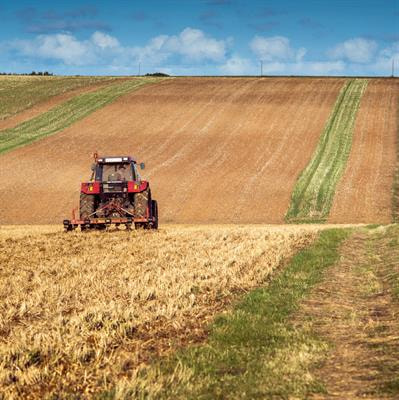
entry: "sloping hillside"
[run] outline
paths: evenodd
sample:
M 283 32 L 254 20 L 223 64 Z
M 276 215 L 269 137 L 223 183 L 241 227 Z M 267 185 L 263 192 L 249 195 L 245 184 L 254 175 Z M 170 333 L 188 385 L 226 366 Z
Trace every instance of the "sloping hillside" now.
M 0 156 L 1 165 L 7 167 L 0 170 L 0 219 L 2 223 L 57 223 L 70 214 L 70 209 L 78 204 L 79 181 L 89 178 L 90 173 L 91 155 L 96 149 L 102 154 L 132 154 L 147 163 L 147 169 L 143 175 L 151 181 L 154 195 L 159 201 L 162 222 L 225 223 L 282 222 L 290 200 L 292 190 L 298 175 L 309 162 L 344 80 L 315 78 L 177 78 L 146 87 L 121 97 L 113 103 L 97 111 L 58 134 Z

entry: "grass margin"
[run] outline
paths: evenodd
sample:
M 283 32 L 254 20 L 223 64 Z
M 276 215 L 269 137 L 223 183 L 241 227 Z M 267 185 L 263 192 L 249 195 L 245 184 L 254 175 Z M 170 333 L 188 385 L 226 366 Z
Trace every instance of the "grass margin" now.
M 266 287 L 257 289 L 251 292 L 230 312 L 219 316 L 213 323 L 207 343 L 185 349 L 142 370 L 128 384 L 101 395 L 102 399 L 125 398 L 223 399 L 281 398 L 302 397 L 310 393 L 324 392 L 323 385 L 310 377 L 310 369 L 323 358 L 329 345 L 316 338 L 309 327 L 292 325 L 292 318 L 302 301 L 309 293 L 313 286 L 322 280 L 324 271 L 338 260 L 340 244 L 350 235 L 350 229 L 329 229 L 321 232 L 318 239 L 308 248 L 297 253 L 285 267 Z

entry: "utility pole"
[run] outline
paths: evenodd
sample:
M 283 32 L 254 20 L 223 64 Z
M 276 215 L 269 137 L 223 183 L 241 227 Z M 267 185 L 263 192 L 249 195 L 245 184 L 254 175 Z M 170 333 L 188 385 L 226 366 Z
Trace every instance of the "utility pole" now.
M 391 77 L 394 77 L 395 73 L 395 61 L 393 57 L 392 60 L 392 73 Z
M 260 61 L 261 71 L 260 76 L 263 76 L 263 60 Z
M 141 62 L 139 62 L 138 75 L 139 77 L 141 74 Z

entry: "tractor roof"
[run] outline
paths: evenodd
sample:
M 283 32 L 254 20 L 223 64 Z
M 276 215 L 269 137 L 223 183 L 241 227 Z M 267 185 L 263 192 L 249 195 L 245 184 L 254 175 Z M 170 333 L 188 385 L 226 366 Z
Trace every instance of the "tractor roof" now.
M 116 163 L 131 162 L 136 163 L 136 161 L 133 157 L 129 156 L 108 156 L 104 157 L 99 157 L 97 160 L 98 163 Z

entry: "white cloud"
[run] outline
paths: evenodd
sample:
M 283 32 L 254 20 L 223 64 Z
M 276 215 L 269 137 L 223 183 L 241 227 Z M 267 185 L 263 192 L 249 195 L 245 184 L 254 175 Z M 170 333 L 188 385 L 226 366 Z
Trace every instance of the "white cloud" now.
M 201 30 L 189 28 L 185 28 L 178 36 L 169 36 L 165 43 L 165 48 L 171 52 L 180 54 L 189 60 L 196 61 L 207 60 L 216 61 L 220 61 L 225 58 L 227 47 L 227 40 L 218 40 L 206 36 Z
M 399 66 L 399 42 L 395 42 L 390 46 L 385 48 L 380 51 L 375 62 L 384 65 L 390 69 L 391 69 L 392 64 L 392 60 L 395 60 L 396 67 L 398 68 Z
M 120 46 L 119 41 L 115 38 L 107 34 L 97 31 L 91 36 L 91 40 L 93 44 L 103 49 L 108 48 L 115 48 Z
M 23 72 L 28 64 L 35 68 L 48 69 L 51 62 L 53 73 L 112 73 L 129 74 L 138 72 L 138 63 L 141 62 L 141 72 L 166 71 L 174 74 L 189 75 L 219 74 L 228 75 L 258 75 L 260 71 L 259 61 L 263 60 L 263 73 L 273 75 L 335 75 L 339 74 L 360 75 L 390 75 L 392 59 L 396 60 L 397 69 L 399 72 L 399 41 L 379 50 L 375 41 L 360 38 L 351 39 L 341 43 L 328 51 L 331 60 L 307 60 L 305 47 L 294 48 L 287 37 L 279 36 L 270 37 L 256 36 L 248 44 L 253 54 L 246 57 L 236 53 L 231 54 L 232 38 L 217 39 L 200 30 L 188 27 L 175 35 L 161 35 L 151 38 L 141 46 L 123 46 L 116 37 L 100 31 L 95 32 L 87 38 L 82 40 L 70 33 L 50 34 L 39 35 L 30 40 L 15 40 L 11 42 L 0 42 L 0 54 L 2 63 Z
M 115 37 L 98 31 L 93 33 L 88 40 L 80 40 L 71 34 L 58 34 L 40 35 L 32 40 L 16 41 L 11 46 L 13 50 L 17 50 L 20 55 L 49 60 L 57 60 L 67 65 L 77 66 L 97 64 L 128 65 L 139 62 L 149 65 L 158 65 L 171 58 L 178 59 L 191 63 L 201 63 L 208 62 L 215 63 L 225 61 L 228 46 L 232 43 L 230 39 L 220 40 L 210 37 L 199 29 L 186 28 L 177 35 L 160 35 L 149 40 L 144 46 L 123 47 Z
M 60 60 L 68 65 L 81 65 L 87 63 L 91 57 L 88 53 L 86 44 L 78 41 L 76 38 L 68 34 L 57 34 L 53 35 L 40 35 L 32 41 L 28 41 L 20 42 L 20 50 L 25 55 L 42 58 Z
M 347 65 L 341 60 L 339 61 L 314 61 L 302 62 L 296 63 L 293 67 L 291 72 L 304 75 L 330 75 L 343 74 Z
M 117 39 L 100 32 L 96 32 L 87 40 L 80 41 L 71 34 L 62 34 L 40 35 L 32 40 L 16 41 L 11 44 L 21 55 L 36 58 L 48 60 L 57 60 L 67 65 L 76 66 L 89 65 L 95 63 L 101 63 L 101 57 L 99 57 L 99 53 L 106 49 L 112 48 L 117 49 L 119 45 Z
M 151 39 L 146 45 L 141 47 L 137 46 L 132 48 L 126 48 L 126 54 L 132 59 L 138 62 L 149 64 L 158 64 L 170 57 L 170 53 L 165 48 L 165 43 L 168 39 L 168 35 L 161 35 Z
M 175 56 L 179 56 L 188 62 L 201 62 L 205 61 L 218 62 L 225 60 L 227 49 L 231 40 L 218 40 L 207 36 L 203 31 L 187 27 L 178 35 L 160 35 L 150 40 L 146 45 L 141 47 L 137 46 L 131 50 L 131 54 L 138 58 L 141 62 L 148 62 L 149 59 L 152 62 L 160 62 L 168 58 Z
M 221 72 L 226 75 L 247 75 L 256 73 L 253 63 L 249 59 L 243 58 L 237 55 L 233 55 L 233 56 L 226 60 L 226 61 L 220 68 Z
M 304 48 L 300 48 L 300 50 L 299 48 L 296 54 L 296 60 L 297 62 L 301 62 L 306 54 L 307 52 L 308 51 Z
M 376 52 L 378 45 L 374 40 L 370 40 L 362 38 L 353 38 L 355 39 L 350 39 L 338 44 L 334 47 L 328 50 L 327 54 L 330 58 L 335 59 L 346 59 L 351 62 L 358 63 L 369 63 L 373 58 Z
M 346 64 L 342 61 L 306 61 L 305 58 L 307 52 L 306 48 L 302 47 L 296 49 L 291 46 L 290 41 L 287 37 L 279 36 L 269 37 L 255 36 L 249 44 L 251 49 L 257 58 L 263 61 L 263 73 L 273 75 L 326 75 L 343 73 Z
M 265 37 L 256 35 L 250 42 L 250 47 L 253 52 L 257 57 L 257 58 L 267 62 L 284 61 L 296 60 L 299 61 L 303 58 L 306 53 L 306 48 L 300 48 L 297 50 L 291 47 L 289 39 L 283 36 Z
M 398 76 L 399 66 L 399 42 L 395 42 L 391 44 L 391 45 L 380 50 L 375 57 L 374 61 L 372 63 L 364 64 L 352 64 L 349 66 L 352 72 L 356 74 L 371 75 L 377 75 L 390 76 L 392 73 L 392 62 L 394 59 L 395 65 L 395 76 Z
M 342 74 L 345 69 L 345 63 L 341 61 L 326 62 L 320 61 L 309 61 L 287 62 L 280 62 L 276 61 L 276 62 L 263 63 L 263 72 L 266 76 L 267 74 L 276 75 L 333 75 Z

